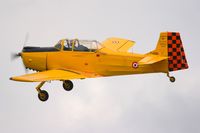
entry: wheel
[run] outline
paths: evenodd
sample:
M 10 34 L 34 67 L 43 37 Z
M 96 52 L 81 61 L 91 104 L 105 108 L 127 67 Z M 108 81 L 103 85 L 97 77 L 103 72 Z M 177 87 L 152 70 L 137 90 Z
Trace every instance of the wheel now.
M 48 100 L 49 96 L 47 91 L 43 90 L 42 90 L 38 93 L 38 97 L 42 102 L 43 100 L 43 102 Z
M 171 82 L 175 82 L 175 77 L 171 76 L 173 77 L 169 77 L 169 78 Z
M 73 85 L 72 81 L 68 80 L 64 80 L 66 81 L 63 81 L 63 88 L 67 91 L 71 91 L 73 89 Z

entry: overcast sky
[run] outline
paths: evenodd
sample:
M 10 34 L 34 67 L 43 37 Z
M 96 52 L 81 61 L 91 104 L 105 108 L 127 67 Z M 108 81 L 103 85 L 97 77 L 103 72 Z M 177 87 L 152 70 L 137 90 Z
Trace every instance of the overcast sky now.
M 1 50 L 0 55 L 1 59 L 0 80 L 0 133 L 7 133 L 15 132 L 24 133 L 34 133 L 38 132 L 59 133 L 129 133 L 200 133 L 200 79 L 199 81 L 200 69 L 199 55 L 200 45 L 199 38 L 200 32 L 200 4 L 199 0 L 100 0 L 0 0 L 0 36 Z M 29 31 L 29 45 L 46 46 L 53 46 L 56 41 L 63 38 L 95 39 L 102 41 L 109 37 L 118 37 L 130 39 L 137 42 L 132 51 L 140 53 L 145 53 L 155 48 L 159 35 L 163 31 L 180 31 L 190 69 L 183 71 L 170 73 L 177 78 L 175 83 L 170 83 L 165 74 L 150 74 L 91 79 L 79 80 L 74 80 L 74 90 L 67 92 L 62 88 L 62 83 L 58 81 L 45 84 L 43 88 L 49 92 L 50 97 L 48 101 L 44 103 L 38 100 L 35 88 L 38 83 L 26 83 L 10 81 L 8 77 L 24 74 L 21 58 L 11 62 L 10 57 L 10 52 L 18 52 L 22 49 L 25 35 Z

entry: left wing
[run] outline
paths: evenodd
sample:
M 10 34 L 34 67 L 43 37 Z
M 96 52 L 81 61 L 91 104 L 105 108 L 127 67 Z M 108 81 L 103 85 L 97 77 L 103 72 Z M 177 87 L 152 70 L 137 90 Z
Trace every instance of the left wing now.
M 168 59 L 168 57 L 165 57 L 157 55 L 148 55 L 146 56 L 137 63 L 142 64 L 152 64 L 162 61 L 166 59 Z
M 57 80 L 61 80 L 78 79 L 83 79 L 87 77 L 83 75 L 81 75 L 81 74 L 69 71 L 61 70 L 47 70 L 49 71 L 40 72 L 29 74 L 24 75 L 15 77 L 11 77 L 10 79 L 12 80 L 24 82 L 39 82 L 46 81 Z

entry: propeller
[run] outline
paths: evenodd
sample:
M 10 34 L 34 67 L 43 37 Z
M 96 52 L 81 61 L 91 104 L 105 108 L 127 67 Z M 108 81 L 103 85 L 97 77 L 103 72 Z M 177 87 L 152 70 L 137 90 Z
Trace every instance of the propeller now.
M 21 53 L 11 53 L 11 61 L 12 61 L 20 57 L 21 55 Z
M 11 53 L 11 61 L 12 61 L 20 57 L 21 57 L 21 53 L 22 52 L 24 48 L 28 41 L 29 37 L 29 33 L 27 32 L 25 36 L 25 41 L 24 39 L 23 47 L 21 51 L 21 52 L 18 53 Z M 23 63 L 23 67 L 26 73 L 28 72 L 28 70 Z

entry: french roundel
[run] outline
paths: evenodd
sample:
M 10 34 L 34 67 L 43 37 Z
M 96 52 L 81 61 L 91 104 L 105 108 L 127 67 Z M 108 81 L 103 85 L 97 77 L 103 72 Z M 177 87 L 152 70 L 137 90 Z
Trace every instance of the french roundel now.
M 133 68 L 138 68 L 138 63 L 137 62 L 133 62 L 132 65 Z

